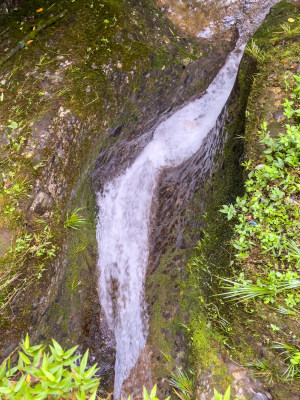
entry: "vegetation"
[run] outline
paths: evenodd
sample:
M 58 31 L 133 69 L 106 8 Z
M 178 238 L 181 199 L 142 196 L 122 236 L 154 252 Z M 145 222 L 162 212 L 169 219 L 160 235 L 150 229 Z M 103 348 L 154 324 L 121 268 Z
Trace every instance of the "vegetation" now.
M 80 355 L 75 355 L 78 345 L 66 351 L 53 339 L 53 346 L 50 345 L 46 352 L 46 347 L 41 344 L 34 346 L 30 346 L 28 333 L 21 345 L 23 351 L 19 351 L 19 356 L 17 365 L 11 366 L 10 358 L 1 365 L 0 372 L 0 392 L 2 400 L 16 400 L 31 399 L 40 400 L 57 398 L 62 399 L 70 399 L 85 400 L 87 396 L 91 400 L 95 400 L 100 379 L 94 376 L 98 370 L 96 364 L 87 369 L 88 355 L 88 350 L 84 355 L 79 363 Z
M 235 251 L 235 257 L 240 261 L 246 260 L 257 263 L 259 270 L 256 278 L 240 273 L 237 281 L 223 280 L 228 283 L 222 287 L 227 290 L 223 297 L 244 301 L 249 299 L 260 298 L 266 303 L 274 303 L 278 297 L 284 298 L 287 308 L 298 307 L 300 300 L 299 290 L 300 286 L 299 270 L 300 266 L 299 217 L 299 204 L 298 199 L 300 186 L 299 173 L 300 149 L 300 126 L 296 119 L 300 117 L 300 76 L 294 75 L 294 80 L 289 86 L 292 90 L 290 94 L 290 98 L 286 98 L 283 104 L 287 122 L 284 132 L 279 132 L 278 137 L 272 137 L 268 131 L 267 124 L 263 123 L 260 132 L 260 143 L 263 147 L 263 158 L 259 164 L 252 166 L 252 160 L 244 163 L 246 169 L 250 169 L 245 185 L 246 191 L 243 197 L 237 197 L 235 205 L 224 205 L 220 212 L 227 214 L 228 219 L 236 218 L 234 229 L 235 238 L 233 244 Z
M 194 373 L 191 370 L 188 376 L 182 369 L 178 368 L 177 367 L 177 372 L 172 374 L 172 376 L 170 380 L 169 381 L 173 388 L 173 390 L 177 397 L 181 399 L 182 400 L 189 400 L 193 398 L 195 389 Z
M 80 226 L 84 225 L 87 223 L 86 219 L 79 214 L 80 213 L 78 212 L 82 210 L 82 208 L 76 208 L 71 214 L 70 216 L 68 212 L 66 218 L 64 225 L 65 228 L 69 228 L 73 229 L 78 230 Z
M 230 400 L 231 396 L 230 395 L 231 389 L 229 385 L 224 395 L 220 394 L 215 388 L 214 391 L 214 396 L 215 400 Z M 238 400 L 236 397 L 235 400 Z
M 97 395 L 100 379 L 96 374 L 99 369 L 96 364 L 88 368 L 88 349 L 85 353 L 83 357 L 77 353 L 78 345 L 66 351 L 52 338 L 52 345 L 46 346 L 40 344 L 31 347 L 28 333 L 25 339 L 21 344 L 22 351 L 18 351 L 19 357 L 16 365 L 11 365 L 11 357 L 9 357 L 0 365 L 0 397 L 4 400 L 48 400 L 56 398 L 70 400 L 95 400 L 101 398 Z M 157 389 L 156 384 L 149 394 L 145 386 L 143 389 L 143 400 L 159 400 L 156 395 Z M 169 396 L 164 400 L 169 400 Z M 131 396 L 127 398 L 130 400 Z

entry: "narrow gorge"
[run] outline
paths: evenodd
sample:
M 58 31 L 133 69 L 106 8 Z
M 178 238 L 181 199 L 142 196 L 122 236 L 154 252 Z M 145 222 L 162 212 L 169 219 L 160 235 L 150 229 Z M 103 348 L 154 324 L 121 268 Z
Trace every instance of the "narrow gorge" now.
M 215 387 L 224 393 L 229 383 L 237 398 L 256 400 L 300 400 L 298 380 L 267 379 L 269 375 L 253 373 L 256 358 L 264 357 L 284 370 L 284 361 L 271 344 L 276 329 L 266 334 L 264 323 L 291 336 L 298 347 L 298 318 L 288 321 L 277 315 L 273 322 L 272 307 L 258 306 L 258 316 L 252 317 L 256 306 L 247 304 L 245 309 L 220 298 L 220 285 L 241 267 L 235 264 L 231 246 L 233 227 L 219 211 L 224 204 L 230 204 L 245 191 L 243 166 L 253 152 L 257 158 L 261 151 L 255 133 L 265 119 L 280 131 L 284 115 L 280 109 L 287 77 L 299 74 L 299 4 L 292 2 L 270 0 L 256 1 L 194 1 L 152 0 L 62 1 L 57 3 L 20 0 L 15 2 L 7 0 L 1 4 L 0 89 L 1 159 L 3 186 L 0 203 L 1 286 L 0 356 L 2 360 L 17 353 L 19 341 L 28 333 L 33 341 L 47 343 L 52 337 L 66 347 L 78 344 L 81 352 L 90 349 L 88 365 L 99 363 L 101 396 L 111 394 L 116 399 L 141 396 L 143 385 L 149 390 L 157 383 L 159 397 L 178 398 L 172 387 L 182 372 L 190 377 L 192 388 L 185 399 L 213 399 Z M 273 91 L 266 96 L 269 86 Z

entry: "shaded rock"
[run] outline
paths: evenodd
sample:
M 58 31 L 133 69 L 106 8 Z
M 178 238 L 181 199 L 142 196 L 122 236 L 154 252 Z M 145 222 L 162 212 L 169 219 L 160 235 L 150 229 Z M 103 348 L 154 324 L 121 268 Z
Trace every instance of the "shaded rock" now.
M 253 395 L 250 400 L 268 400 L 268 396 L 267 398 L 264 394 L 260 393 L 257 393 Z
M 30 210 L 34 211 L 36 213 L 41 215 L 51 208 L 51 205 L 52 207 L 54 201 L 52 197 L 48 194 L 42 191 L 40 191 L 36 196 L 30 208 Z

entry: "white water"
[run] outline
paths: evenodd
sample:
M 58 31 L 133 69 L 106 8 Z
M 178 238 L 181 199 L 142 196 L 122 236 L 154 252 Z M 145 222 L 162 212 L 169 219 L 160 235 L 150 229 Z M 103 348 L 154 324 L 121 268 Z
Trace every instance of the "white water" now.
M 97 228 L 97 234 L 99 253 L 101 303 L 110 327 L 114 331 L 116 340 L 115 399 L 119 399 L 123 381 L 127 378 L 131 369 L 137 361 L 141 350 L 146 344 L 147 322 L 144 310 L 144 282 L 149 252 L 148 245 L 148 235 L 151 203 L 156 184 L 157 176 L 162 168 L 179 164 L 193 155 L 199 148 L 203 140 L 213 127 L 232 89 L 235 79 L 242 52 L 239 50 L 232 53 L 204 96 L 183 108 L 174 114 L 157 128 L 151 141 L 132 165 L 120 176 L 105 185 L 103 193 L 98 195 L 99 215 L 99 220 Z
M 149 225 L 151 204 L 159 173 L 163 168 L 178 165 L 198 151 L 204 139 L 215 126 L 217 120 L 233 88 L 244 45 L 232 52 L 226 63 L 212 83 L 203 97 L 191 103 L 184 107 L 158 126 L 154 133 L 152 141 L 146 146 L 140 155 L 135 161 L 124 173 L 105 185 L 103 192 L 98 194 L 99 218 L 97 228 L 100 273 L 99 284 L 100 301 L 110 327 L 115 334 L 116 346 L 116 357 L 114 395 L 115 399 L 120 399 L 123 382 L 128 378 L 130 371 L 135 365 L 146 342 L 148 324 L 145 310 L 144 289 L 145 276 L 149 253 L 148 242 Z M 260 20 L 265 16 L 261 15 Z

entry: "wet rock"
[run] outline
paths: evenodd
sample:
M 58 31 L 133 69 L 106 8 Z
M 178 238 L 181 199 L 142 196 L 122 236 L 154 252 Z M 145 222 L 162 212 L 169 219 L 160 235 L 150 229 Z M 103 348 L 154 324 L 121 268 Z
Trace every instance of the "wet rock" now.
M 5 358 L 9 356 L 14 350 L 17 347 L 18 343 L 14 342 L 10 344 L 5 350 L 3 354 L 3 358 Z
M 36 196 L 30 208 L 30 210 L 31 210 L 40 215 L 44 214 L 46 211 L 50 209 L 54 202 L 52 197 L 48 194 L 42 191 L 40 191 Z
M 0 257 L 6 252 L 11 245 L 13 238 L 13 234 L 8 230 L 3 228 L 1 229 L 0 230 Z
M 123 125 L 121 125 L 117 127 L 111 132 L 110 136 L 112 137 L 116 137 L 119 136 L 123 128 Z
M 250 400 L 268 400 L 268 396 L 267 398 L 264 394 L 260 393 L 257 393 L 253 395 Z

